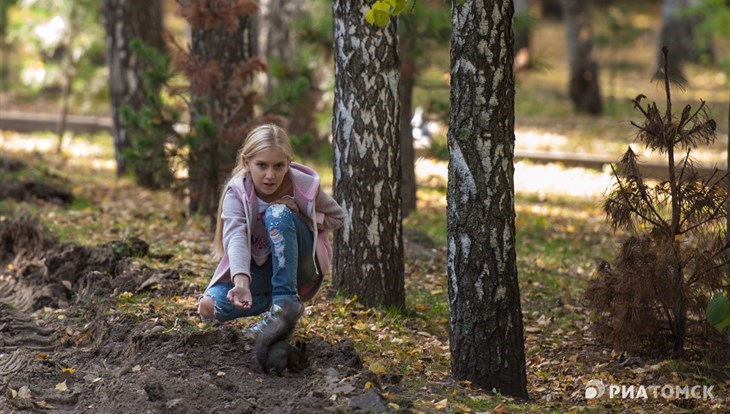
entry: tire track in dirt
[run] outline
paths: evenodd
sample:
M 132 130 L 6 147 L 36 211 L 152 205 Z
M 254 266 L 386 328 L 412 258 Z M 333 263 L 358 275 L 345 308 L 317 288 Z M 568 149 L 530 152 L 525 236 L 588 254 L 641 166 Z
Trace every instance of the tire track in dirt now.
M 130 257 L 148 254 L 148 245 L 139 239 L 92 247 L 59 243 L 30 217 L 0 221 L 0 412 L 36 412 L 42 409 L 60 413 L 94 412 L 117 413 L 142 412 L 168 412 L 183 413 L 224 411 L 242 413 L 264 412 L 295 413 L 346 412 L 368 383 L 368 395 L 359 400 L 357 407 L 373 403 L 385 408 L 382 398 L 372 388 L 383 389 L 377 376 L 364 368 L 351 341 L 331 344 L 319 338 L 306 338 L 309 365 L 300 373 L 287 373 L 282 377 L 264 374 L 253 358 L 251 340 L 232 324 L 215 325 L 202 330 L 187 321 L 181 328 L 176 321 L 167 321 L 151 306 L 132 315 L 115 310 L 114 293 L 149 291 L 151 296 L 193 296 L 176 269 L 153 270 L 134 262 Z M 410 406 L 408 401 L 398 401 L 402 407 Z M 194 309 L 186 310 L 188 317 L 194 316 Z M 56 318 L 54 309 L 64 309 Z

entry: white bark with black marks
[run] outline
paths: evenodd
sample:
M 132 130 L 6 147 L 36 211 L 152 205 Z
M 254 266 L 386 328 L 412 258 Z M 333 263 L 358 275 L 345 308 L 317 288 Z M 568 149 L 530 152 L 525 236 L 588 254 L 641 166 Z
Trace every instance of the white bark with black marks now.
M 399 153 L 399 68 L 397 28 L 395 19 L 384 30 L 365 23 L 364 14 L 367 5 L 359 1 L 333 1 L 334 26 L 335 92 L 333 129 L 334 163 L 334 197 L 344 208 L 346 215 L 344 228 L 335 233 L 334 244 L 333 288 L 357 294 L 360 301 L 370 306 L 380 304 L 402 308 L 405 304 L 400 189 L 401 171 Z
M 451 310 L 450 339 L 452 372 L 455 378 L 470 380 L 474 384 L 489 390 L 495 388 L 504 394 L 521 398 L 527 398 L 523 331 L 515 252 L 514 167 L 514 83 L 512 41 L 512 2 L 508 0 L 497 1 L 469 0 L 462 5 L 452 1 L 451 98 L 451 114 L 448 139 L 450 158 L 447 196 L 449 301 Z

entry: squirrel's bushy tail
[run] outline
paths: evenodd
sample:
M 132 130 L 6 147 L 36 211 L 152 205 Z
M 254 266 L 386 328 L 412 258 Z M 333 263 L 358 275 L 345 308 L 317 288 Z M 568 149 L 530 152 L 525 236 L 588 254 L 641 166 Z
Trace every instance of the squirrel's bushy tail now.
M 266 371 L 266 362 L 270 347 L 275 343 L 283 340 L 287 340 L 293 333 L 297 322 L 303 311 L 303 306 L 297 297 L 297 301 L 288 302 L 281 305 L 274 304 L 269 312 L 259 324 L 253 328 L 255 335 L 254 355 L 260 366 Z

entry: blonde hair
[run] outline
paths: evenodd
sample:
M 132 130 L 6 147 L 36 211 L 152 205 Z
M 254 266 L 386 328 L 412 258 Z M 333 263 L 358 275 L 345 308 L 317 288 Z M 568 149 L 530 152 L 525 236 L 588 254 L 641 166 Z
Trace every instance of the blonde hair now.
M 282 150 L 288 158 L 290 162 L 293 158 L 293 151 L 290 138 L 285 130 L 277 125 L 273 124 L 265 124 L 257 127 L 248 134 L 237 154 L 237 164 L 232 171 L 230 178 L 226 183 L 221 194 L 218 205 L 216 228 L 213 247 L 213 256 L 218 259 L 222 258 L 224 251 L 222 236 L 223 228 L 221 215 L 222 213 L 222 206 L 228 185 L 233 181 L 239 179 L 244 176 L 247 172 L 245 161 L 256 155 L 259 152 L 274 148 L 278 148 Z

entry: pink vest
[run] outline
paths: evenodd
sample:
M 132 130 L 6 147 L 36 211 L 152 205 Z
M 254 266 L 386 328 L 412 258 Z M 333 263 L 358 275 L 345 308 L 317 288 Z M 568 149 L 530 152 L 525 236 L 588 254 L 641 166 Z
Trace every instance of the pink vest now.
M 313 256 L 318 267 L 318 273 L 316 279 L 296 288 L 301 300 L 308 301 L 314 296 L 320 287 L 325 274 L 329 273 L 332 261 L 333 251 L 329 238 L 328 232 L 318 228 L 318 223 L 322 223 L 325 215 L 316 211 L 315 199 L 319 190 L 319 177 L 314 170 L 306 166 L 293 162 L 290 166 L 290 172 L 294 189 L 294 199 L 298 206 L 300 211 L 308 213 L 308 224 L 313 231 L 314 243 Z M 247 239 L 250 244 L 252 220 L 255 216 L 252 212 L 256 197 L 252 182 L 248 177 L 244 175 L 243 179 L 232 181 L 229 185 L 244 204 L 244 209 L 247 226 Z M 225 251 L 208 286 L 208 288 L 224 277 L 230 268 L 228 255 Z

